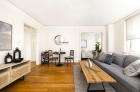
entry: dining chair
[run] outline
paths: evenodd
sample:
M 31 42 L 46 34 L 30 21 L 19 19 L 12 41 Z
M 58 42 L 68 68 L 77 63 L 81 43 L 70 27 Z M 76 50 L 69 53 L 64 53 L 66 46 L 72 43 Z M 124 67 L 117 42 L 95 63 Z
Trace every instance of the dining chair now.
M 67 65 L 68 67 L 68 62 L 70 59 L 70 64 L 72 59 L 74 64 L 74 50 L 70 50 L 70 56 L 65 57 L 65 61 L 64 64 L 67 60 Z
M 48 50 L 49 57 L 49 61 L 52 60 L 52 61 L 55 60 L 55 64 L 56 64 L 56 60 L 58 60 L 58 57 L 54 57 L 53 55 L 53 51 L 52 50 Z
M 48 63 L 49 66 L 48 52 L 49 51 L 44 51 L 46 52 L 42 52 L 41 55 L 41 64 L 46 63 Z

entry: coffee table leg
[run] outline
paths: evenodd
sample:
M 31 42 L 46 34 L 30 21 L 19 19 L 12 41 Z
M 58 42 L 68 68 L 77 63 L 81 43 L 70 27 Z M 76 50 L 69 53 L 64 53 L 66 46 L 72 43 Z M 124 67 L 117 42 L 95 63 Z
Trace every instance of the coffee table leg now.
M 87 92 L 105 92 L 105 89 L 103 84 L 102 82 L 103 90 L 89 90 L 91 83 L 89 83 L 87 90 Z
M 102 85 L 104 92 L 106 92 L 105 89 L 104 84 L 103 86 L 103 82 Z
M 88 87 L 87 92 L 90 92 L 89 88 L 90 88 L 91 83 L 89 83 Z

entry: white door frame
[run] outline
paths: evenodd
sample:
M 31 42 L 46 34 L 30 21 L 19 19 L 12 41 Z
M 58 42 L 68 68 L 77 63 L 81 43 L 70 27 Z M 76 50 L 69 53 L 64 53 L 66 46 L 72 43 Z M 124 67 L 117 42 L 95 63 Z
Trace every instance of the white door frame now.
M 40 51 L 39 46 L 39 39 L 40 35 L 39 34 L 41 29 L 38 29 L 41 27 L 37 25 L 34 25 L 34 23 L 32 23 L 26 20 L 23 20 L 23 29 L 25 24 L 28 25 L 36 30 L 36 65 L 37 65 L 41 64 L 40 57 L 41 57 L 40 54 L 39 49 Z M 24 52 L 24 54 L 25 54 L 25 53 Z

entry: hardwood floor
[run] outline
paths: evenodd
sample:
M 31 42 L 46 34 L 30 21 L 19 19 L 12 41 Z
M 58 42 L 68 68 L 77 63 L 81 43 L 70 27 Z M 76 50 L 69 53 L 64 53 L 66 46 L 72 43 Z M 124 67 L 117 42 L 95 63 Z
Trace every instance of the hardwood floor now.
M 68 67 L 65 63 L 64 66 L 60 67 L 56 67 L 54 63 L 50 63 L 50 66 L 47 65 L 49 64 L 44 64 L 37 66 L 32 67 L 33 64 L 31 62 L 31 66 L 32 68 L 30 74 L 26 75 L 24 80 L 18 80 L 7 86 L 1 90 L 0 91 L 1 92 L 74 92 L 74 78 L 73 67 L 73 63 L 69 64 Z
M 36 67 L 36 62 L 32 62 L 32 60 L 30 63 L 31 67 L 30 65 L 31 69 L 35 67 Z

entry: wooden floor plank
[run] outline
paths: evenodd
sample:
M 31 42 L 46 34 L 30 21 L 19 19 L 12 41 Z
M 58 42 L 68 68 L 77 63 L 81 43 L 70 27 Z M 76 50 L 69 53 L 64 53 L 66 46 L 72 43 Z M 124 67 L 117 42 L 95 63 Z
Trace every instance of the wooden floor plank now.
M 76 91 L 74 89 L 74 76 L 73 67 L 73 63 L 69 64 L 67 67 L 66 63 L 64 66 L 60 67 L 56 67 L 54 63 L 51 63 L 49 67 L 47 64 L 43 64 L 38 66 L 34 66 L 36 65 L 32 62 L 31 64 L 31 68 L 32 68 L 30 73 L 26 75 L 24 80 L 18 80 L 12 83 L 4 88 L 0 90 L 0 92 L 72 92 Z

